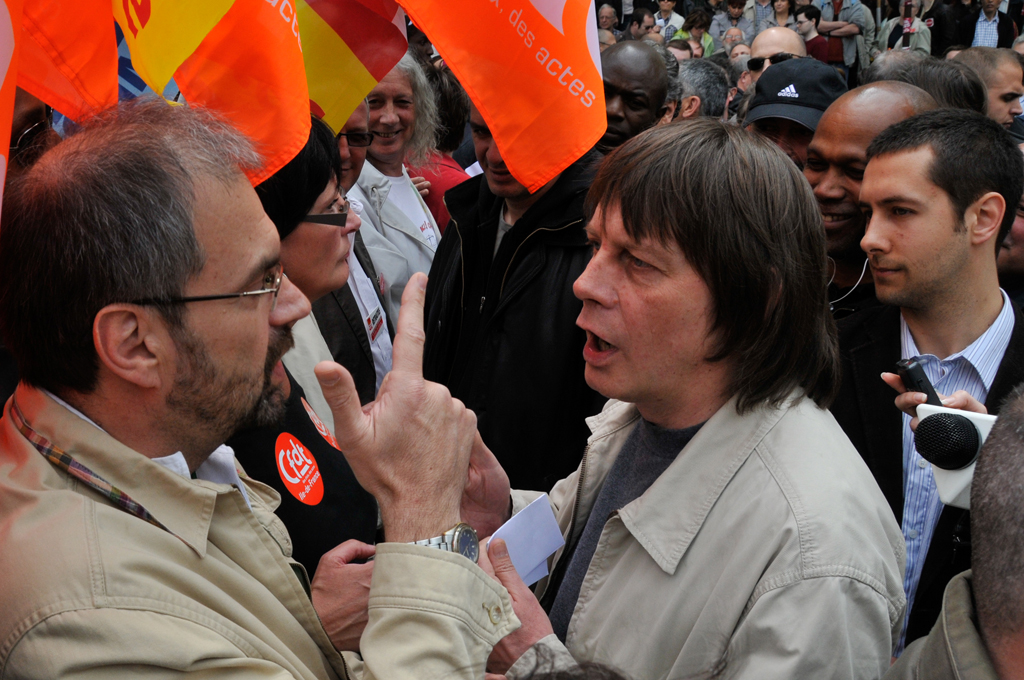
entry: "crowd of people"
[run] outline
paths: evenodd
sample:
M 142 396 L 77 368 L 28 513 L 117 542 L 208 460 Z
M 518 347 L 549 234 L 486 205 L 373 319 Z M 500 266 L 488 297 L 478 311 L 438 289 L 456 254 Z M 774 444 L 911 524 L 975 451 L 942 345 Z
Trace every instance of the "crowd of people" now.
M 142 97 L 102 113 L 61 139 L 50 127 L 51 109 L 23 90 L 17 95 L 0 225 L 0 397 L 0 678 L 157 677 L 598 679 L 711 678 L 1024 678 L 1024 274 L 1024 65 L 1020 2 L 917 0 L 890 7 L 882 24 L 860 0 L 627 0 L 596 6 L 607 128 L 595 146 L 534 192 L 508 169 L 486 117 L 421 31 L 409 25 L 410 50 L 336 131 L 312 114 L 308 142 L 287 165 L 253 188 L 243 174 L 263 163 L 249 141 L 209 111 Z M 999 415 L 979 455 L 968 510 L 944 504 L 913 435 L 925 395 L 904 386 L 894 367 L 915 358 L 947 408 Z M 503 540 L 484 540 L 545 493 L 565 542 L 535 586 L 524 583 Z

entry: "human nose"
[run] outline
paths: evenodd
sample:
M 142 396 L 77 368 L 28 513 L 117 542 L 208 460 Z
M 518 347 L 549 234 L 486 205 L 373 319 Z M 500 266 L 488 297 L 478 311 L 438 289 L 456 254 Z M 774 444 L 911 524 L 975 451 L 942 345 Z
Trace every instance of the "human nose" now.
M 311 310 L 310 302 L 297 286 L 292 283 L 288 277 L 283 276 L 276 303 L 271 313 L 269 321 L 271 326 L 278 327 L 288 327 L 309 314 Z
M 343 236 L 353 233 L 359 229 L 361 225 L 361 218 L 352 210 L 350 205 L 347 215 L 346 223 L 342 229 Z
M 614 299 L 614 294 L 609 282 L 610 277 L 603 272 L 604 266 L 600 251 L 593 254 L 584 271 L 576 280 L 573 285 L 573 290 L 575 297 L 584 302 L 591 301 L 605 307 L 613 305 Z
M 351 155 L 348 143 L 347 142 L 347 138 L 341 135 L 338 139 L 339 153 L 343 162 L 347 162 L 351 159 Z
M 389 100 L 383 106 L 380 113 L 380 120 L 382 124 L 388 125 L 397 124 L 399 119 L 395 111 L 394 103 Z
M 860 245 L 861 249 L 867 254 L 888 252 L 888 242 L 885 237 L 883 225 L 881 220 L 877 214 L 872 214 L 865 227 L 865 233 L 861 240 Z
M 1021 105 L 1019 99 L 1016 98 L 1011 101 L 1010 111 L 1014 117 L 1021 115 L 1024 110 Z
M 836 171 L 830 168 L 824 172 L 817 175 L 817 184 L 813 180 L 813 175 L 808 177 L 812 185 L 812 190 L 816 198 L 820 201 L 835 201 L 842 200 L 845 195 L 845 190 Z
M 606 100 L 606 115 L 609 120 L 613 119 L 620 120 L 624 119 L 624 110 L 622 98 L 618 96 L 614 96 Z

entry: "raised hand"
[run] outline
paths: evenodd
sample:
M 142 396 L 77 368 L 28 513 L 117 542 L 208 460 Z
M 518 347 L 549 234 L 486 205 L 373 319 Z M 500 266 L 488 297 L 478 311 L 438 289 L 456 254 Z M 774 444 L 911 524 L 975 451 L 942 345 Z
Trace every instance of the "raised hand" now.
M 333 362 L 321 362 L 315 370 L 326 400 L 333 413 L 338 444 L 361 485 L 378 500 L 387 541 L 406 542 L 438 536 L 460 522 L 460 502 L 465 488 L 471 450 L 476 434 L 476 416 L 442 386 L 425 381 L 421 375 L 424 339 L 423 308 L 427 277 L 416 273 L 405 287 L 393 350 L 392 370 L 385 378 L 375 401 L 361 408 L 352 377 L 346 369 Z

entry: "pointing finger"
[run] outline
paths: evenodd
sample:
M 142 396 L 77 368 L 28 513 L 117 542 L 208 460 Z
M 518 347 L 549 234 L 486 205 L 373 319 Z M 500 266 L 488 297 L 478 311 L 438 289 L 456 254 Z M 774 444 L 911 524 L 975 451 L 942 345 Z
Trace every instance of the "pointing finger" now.
M 333 414 L 337 440 L 342 451 L 348 451 L 365 436 L 367 425 L 355 385 L 350 373 L 345 368 L 334 362 L 322 361 L 314 369 L 325 399 Z
M 392 371 L 411 375 L 422 378 L 423 351 L 425 338 L 423 315 L 427 277 L 421 273 L 417 273 L 410 279 L 403 292 L 402 300 L 393 348 L 392 363 Z

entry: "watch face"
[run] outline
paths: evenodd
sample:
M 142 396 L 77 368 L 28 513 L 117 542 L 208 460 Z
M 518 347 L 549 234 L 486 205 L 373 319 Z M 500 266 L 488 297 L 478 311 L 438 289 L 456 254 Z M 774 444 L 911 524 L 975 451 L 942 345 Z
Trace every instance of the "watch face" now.
M 462 524 L 457 527 L 453 542 L 456 552 L 466 557 L 475 563 L 478 563 L 479 553 L 479 543 L 477 535 L 474 529 L 467 524 Z

